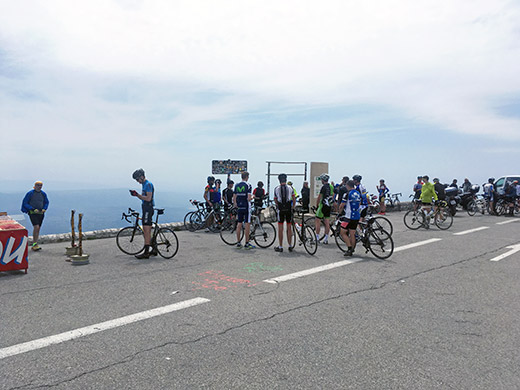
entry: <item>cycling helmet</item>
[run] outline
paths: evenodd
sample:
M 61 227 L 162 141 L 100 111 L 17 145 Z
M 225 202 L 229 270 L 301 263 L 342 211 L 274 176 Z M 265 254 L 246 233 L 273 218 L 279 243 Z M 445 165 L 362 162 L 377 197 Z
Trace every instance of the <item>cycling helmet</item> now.
M 488 179 L 488 183 L 493 183 L 495 180 L 496 179 L 492 177 Z
M 265 184 L 261 181 L 260 180 L 257 184 L 258 187 L 263 187 L 264 185 Z
M 287 178 L 287 175 L 284 173 L 282 173 L 278 175 L 278 178 L 281 183 L 286 182 Z
M 145 173 L 143 169 L 142 168 L 137 170 L 132 174 L 133 179 L 136 180 L 143 176 L 145 176 Z
M 223 182 L 219 179 L 218 179 L 214 182 L 220 184 Z
M 287 184 L 291 186 L 293 185 L 292 181 L 288 181 Z
M 208 176 L 207 181 L 208 183 L 213 182 L 215 181 L 215 177 L 211 176 Z
M 362 176 L 360 175 L 354 175 L 352 179 L 355 181 L 361 182 L 360 181 L 362 180 Z
M 324 173 L 325 174 L 320 175 L 319 179 L 320 178 L 323 181 L 328 182 L 329 178 L 329 175 L 328 175 Z

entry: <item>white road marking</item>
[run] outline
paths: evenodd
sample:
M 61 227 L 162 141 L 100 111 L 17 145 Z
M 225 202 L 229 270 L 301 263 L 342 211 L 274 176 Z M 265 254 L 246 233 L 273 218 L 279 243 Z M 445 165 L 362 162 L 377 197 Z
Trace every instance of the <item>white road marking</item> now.
M 479 231 L 489 229 L 489 227 L 484 226 L 482 227 L 476 228 L 460 232 L 456 233 L 453 234 L 455 235 L 463 235 L 468 234 Z
M 510 219 L 508 220 L 496 223 L 498 225 L 502 225 L 514 222 L 519 221 L 520 219 Z
M 328 270 L 347 265 L 355 263 L 364 260 L 361 258 L 352 258 L 354 259 L 345 260 L 305 270 L 277 277 L 270 279 L 264 280 L 264 282 L 269 283 L 277 283 L 287 281 L 306 276 L 316 273 Z
M 405 250 L 424 245 L 443 240 L 440 238 L 434 238 L 430 239 L 414 243 L 394 248 L 394 253 L 397 252 Z
M 211 300 L 203 298 L 196 298 L 157 308 L 96 324 L 54 335 L 0 349 L 0 360 L 12 356 L 68 341 L 107 330 L 126 325 L 165 314 L 205 303 Z
M 490 260 L 496 262 L 501 260 L 519 251 L 520 251 L 520 244 L 515 244 L 517 245 L 514 245 L 506 247 L 507 249 L 511 249 L 511 250 Z

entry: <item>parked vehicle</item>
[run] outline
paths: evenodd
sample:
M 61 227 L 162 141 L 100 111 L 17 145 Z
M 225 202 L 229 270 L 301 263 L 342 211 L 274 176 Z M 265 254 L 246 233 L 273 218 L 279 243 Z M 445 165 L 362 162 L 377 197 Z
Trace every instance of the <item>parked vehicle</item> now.
M 504 194 L 504 186 L 506 182 L 512 183 L 512 182 L 516 180 L 520 182 L 520 174 L 514 174 L 512 175 L 507 175 L 500 177 L 499 178 L 495 180 L 495 191 L 500 195 Z
M 448 187 L 445 189 L 446 197 L 446 201 L 448 204 L 449 209 L 452 216 L 456 215 L 457 209 L 457 204 L 458 206 L 461 202 L 461 198 L 459 194 L 459 189 L 455 187 Z

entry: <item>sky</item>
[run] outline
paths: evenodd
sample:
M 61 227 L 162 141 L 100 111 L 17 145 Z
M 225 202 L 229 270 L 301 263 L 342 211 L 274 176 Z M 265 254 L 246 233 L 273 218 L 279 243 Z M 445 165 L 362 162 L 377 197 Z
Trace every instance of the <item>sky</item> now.
M 345 175 L 361 174 L 370 193 L 382 177 L 390 189 L 408 195 L 417 175 L 427 174 L 444 182 L 467 177 L 476 184 L 505 174 L 520 173 L 518 158 L 520 147 L 520 1 L 397 0 L 353 1 L 191 0 L 81 0 L 0 0 L 0 193 L 30 188 L 35 180 L 43 180 L 45 190 L 74 189 L 137 188 L 131 172 L 142 167 L 158 191 L 202 191 L 214 159 L 247 160 L 252 182 L 266 181 L 267 161 L 328 162 L 331 179 L 337 181 Z M 273 172 L 301 173 L 300 167 L 274 166 Z M 298 188 L 302 179 L 293 177 Z

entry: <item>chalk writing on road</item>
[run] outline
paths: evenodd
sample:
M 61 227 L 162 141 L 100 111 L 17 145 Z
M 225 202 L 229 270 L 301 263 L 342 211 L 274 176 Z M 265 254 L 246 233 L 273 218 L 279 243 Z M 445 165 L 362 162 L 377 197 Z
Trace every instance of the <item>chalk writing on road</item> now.
M 281 271 L 284 269 L 280 266 L 268 266 L 261 262 L 255 262 L 247 264 L 242 268 L 245 270 L 250 273 L 260 272 L 273 271 Z
M 237 287 L 241 285 L 247 287 L 251 287 L 256 285 L 249 280 L 228 276 L 222 273 L 222 271 L 215 271 L 211 270 L 197 274 L 205 279 L 199 281 L 191 282 L 196 286 L 194 290 L 204 289 L 202 288 L 211 289 L 217 291 L 221 291 L 226 290 L 230 288 Z

